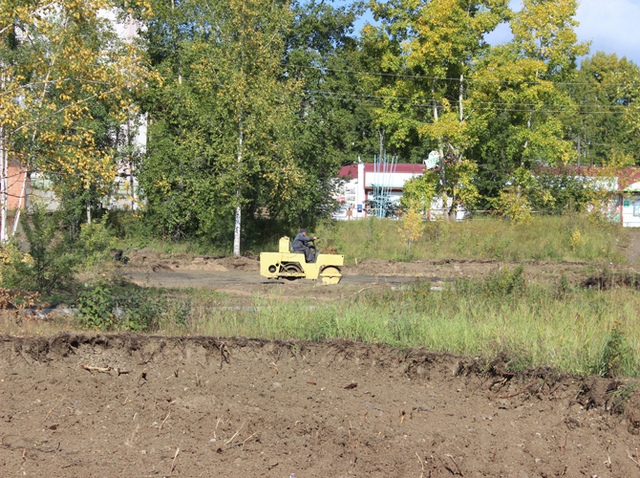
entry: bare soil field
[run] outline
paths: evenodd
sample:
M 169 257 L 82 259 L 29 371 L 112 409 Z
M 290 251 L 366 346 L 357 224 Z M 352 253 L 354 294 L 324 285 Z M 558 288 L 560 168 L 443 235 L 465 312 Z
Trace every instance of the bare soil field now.
M 482 365 L 478 359 L 349 342 L 307 343 L 238 338 L 144 336 L 131 334 L 95 335 L 69 333 L 48 337 L 0 336 L 0 468 L 3 476 L 74 477 L 130 476 L 135 477 L 348 477 L 601 477 L 640 477 L 640 395 L 637 381 L 595 378 L 577 379 L 542 369 L 513 374 L 505 368 L 506 358 Z M 369 288 L 403 287 L 414 279 L 430 281 L 437 287 L 457 277 L 481 277 L 498 268 L 516 265 L 494 261 L 442 261 L 403 263 L 370 260 L 344 268 L 342 283 L 326 287 L 313 281 L 269 282 L 260 277 L 256 258 L 163 256 L 143 250 L 130 253 L 130 263 L 118 267 L 121 275 L 143 286 L 190 287 L 217 290 L 236 303 L 280 287 L 283 297 L 330 301 L 342 300 Z M 524 264 L 527 280 L 556 281 L 563 275 L 573 282 L 601 284 L 602 265 L 578 263 L 531 263 Z M 637 253 L 624 269 L 634 272 Z
M 363 476 L 398 477 L 640 477 L 640 404 L 636 393 L 622 405 L 611 391 L 620 390 L 620 381 L 601 379 L 577 380 L 540 369 L 517 376 L 505 372 L 499 360 L 486 369 L 470 358 L 347 342 L 311 343 L 201 337 L 152 337 L 133 335 L 63 335 L 47 338 L 1 337 L 0 346 L 0 466 L 3 476 L 92 477 L 118 476 L 331 477 Z
M 238 298 L 267 293 L 275 288 L 285 289 L 287 298 L 311 297 L 326 300 L 340 300 L 361 290 L 398 287 L 418 280 L 431 282 L 435 288 L 461 277 L 481 278 L 504 267 L 514 268 L 520 264 L 493 260 L 447 260 L 402 262 L 372 259 L 362 260 L 356 265 L 347 265 L 342 268 L 343 277 L 339 285 L 323 285 L 317 281 L 306 280 L 286 281 L 275 281 L 262 278 L 259 273 L 259 259 L 252 257 L 236 257 L 192 256 L 181 254 L 161 255 L 149 250 L 139 250 L 130 254 L 128 263 L 118 268 L 124 278 L 144 287 L 191 288 L 215 290 Z M 604 270 L 633 271 L 628 265 L 618 266 L 578 262 L 552 262 L 531 261 L 522 263 L 528 281 L 559 281 L 561 276 L 574 283 L 600 280 Z

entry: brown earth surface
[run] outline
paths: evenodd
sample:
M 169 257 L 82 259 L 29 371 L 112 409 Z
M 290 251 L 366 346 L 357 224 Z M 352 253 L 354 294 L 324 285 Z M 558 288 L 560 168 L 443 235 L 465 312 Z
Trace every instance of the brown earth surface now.
M 513 376 L 498 359 L 488 369 L 471 358 L 348 342 L 312 343 L 202 337 L 151 337 L 134 335 L 90 336 L 66 334 L 48 338 L 1 337 L 0 348 L 0 468 L 5 476 L 69 477 L 74 476 L 274 477 L 285 478 L 367 476 L 392 477 L 640 477 L 640 402 L 637 392 L 627 402 L 617 400 L 630 385 L 617 380 L 564 378 L 544 369 Z
M 311 297 L 329 300 L 339 300 L 360 290 L 398 287 L 416 281 L 431 281 L 434 287 L 439 287 L 458 278 L 481 278 L 502 268 L 513 268 L 523 264 L 526 280 L 547 282 L 560 280 L 561 276 L 574 283 L 597 282 L 605 275 L 613 271 L 624 272 L 635 272 L 634 263 L 620 265 L 562 261 L 556 262 L 533 261 L 517 262 L 486 260 L 446 259 L 442 260 L 403 262 L 374 259 L 360 260 L 358 264 L 346 265 L 341 268 L 343 276 L 339 286 L 322 284 L 313 280 L 280 281 L 262 278 L 259 273 L 259 259 L 252 257 L 237 257 L 191 256 L 184 254 L 162 255 L 145 249 L 131 252 L 128 264 L 117 267 L 123 277 L 141 286 L 176 288 L 193 288 L 215 290 L 239 298 L 267 293 L 276 289 L 284 289 L 283 295 L 288 298 Z
M 321 343 L 264 341 L 259 339 L 196 337 L 154 337 L 130 334 L 88 335 L 68 333 L 49 337 L 0 336 L 0 476 L 74 477 L 78 476 L 185 477 L 369 477 L 640 477 L 640 394 L 637 381 L 596 378 L 575 379 L 542 369 L 515 374 L 507 371 L 504 358 L 487 365 L 473 358 L 340 341 Z M 141 285 L 206 288 L 219 291 L 238 303 L 254 295 L 278 290 L 283 297 L 341 300 L 366 289 L 402 287 L 417 278 L 438 286 L 457 277 L 481 277 L 500 267 L 516 265 L 494 261 L 429 261 L 409 263 L 369 260 L 343 268 L 343 281 L 337 286 L 322 286 L 313 281 L 266 281 L 260 277 L 257 259 L 169 256 L 142 250 L 129 253 L 130 263 L 119 267 L 120 273 Z M 614 265 L 528 262 L 524 268 L 528 280 L 558 280 L 562 274 L 574 281 L 595 280 Z M 624 271 L 635 271 L 638 244 L 632 241 Z

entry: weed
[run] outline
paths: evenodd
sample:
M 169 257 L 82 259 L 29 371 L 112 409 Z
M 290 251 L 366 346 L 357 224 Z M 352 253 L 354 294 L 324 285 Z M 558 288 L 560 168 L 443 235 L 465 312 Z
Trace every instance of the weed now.
M 623 367 L 623 363 L 626 357 L 628 347 L 626 343 L 624 331 L 620 322 L 616 322 L 605 341 L 599 358 L 596 362 L 593 369 L 593 373 L 605 377 L 615 377 L 621 374 Z
M 82 327 L 103 330 L 113 329 L 116 324 L 116 317 L 114 312 L 115 304 L 115 299 L 113 293 L 113 286 L 103 279 L 91 284 L 85 284 L 84 288 L 77 296 L 78 319 L 79 323 Z
M 558 300 L 563 300 L 567 298 L 570 294 L 572 290 L 572 287 L 566 275 L 567 274 L 562 273 L 557 283 L 555 290 L 555 298 Z
M 637 388 L 639 384 L 635 383 L 629 383 L 618 387 L 610 392 L 611 396 L 610 404 L 610 408 L 611 412 L 620 414 L 620 413 L 624 412 L 626 405 L 630 399 Z
M 509 268 L 503 268 L 496 272 L 490 274 L 485 281 L 485 291 L 490 295 L 495 295 L 502 296 L 520 293 L 524 291 L 526 284 L 524 276 L 524 266 L 521 264 L 516 267 L 512 270 Z
M 570 239 L 570 246 L 573 251 L 575 251 L 582 247 L 585 243 L 586 241 L 581 233 L 579 229 L 575 228 L 572 233 Z

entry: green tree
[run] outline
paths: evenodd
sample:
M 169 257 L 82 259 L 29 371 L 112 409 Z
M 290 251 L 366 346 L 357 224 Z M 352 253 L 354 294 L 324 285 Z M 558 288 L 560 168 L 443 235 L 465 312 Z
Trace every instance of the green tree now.
M 631 61 L 601 52 L 597 52 L 592 56 L 583 60 L 577 75 L 575 84 L 570 84 L 567 88 L 576 104 L 576 112 L 566 118 L 569 138 L 573 141 L 578 164 L 589 165 L 615 164 L 622 165 L 640 165 L 640 130 L 638 126 L 640 119 L 640 69 Z
M 381 23 L 379 29 L 372 28 L 365 33 L 366 48 L 380 50 L 382 70 L 389 75 L 377 92 L 383 98 L 382 104 L 375 112 L 378 123 L 388 134 L 388 143 L 392 151 L 412 144 L 421 146 L 421 156 L 425 157 L 429 149 L 441 152 L 439 193 L 451 200 L 451 210 L 464 201 L 459 193 L 464 192 L 468 203 L 475 197 L 473 182 L 474 161 L 466 155 L 475 142 L 470 112 L 465 107 L 467 78 L 472 74 L 474 61 L 487 47 L 483 37 L 491 31 L 506 17 L 508 1 L 502 0 L 467 1 L 453 0 L 435 0 L 425 1 L 396 0 L 383 3 L 372 2 L 373 12 Z
M 370 128 L 372 124 L 370 103 L 362 100 L 368 90 L 363 86 L 361 56 L 357 41 L 353 33 L 353 23 L 362 8 L 357 2 L 349 6 L 335 7 L 326 2 L 311 1 L 293 2 L 294 21 L 287 35 L 286 55 L 287 69 L 303 82 L 303 94 L 300 105 L 298 122 L 299 132 L 297 151 L 301 165 L 314 185 L 299 200 L 298 219 L 301 225 L 308 225 L 326 214 L 334 205 L 330 199 L 335 177 L 340 166 L 355 163 L 359 157 L 371 157 L 376 151 L 378 134 Z
M 471 93 L 469 108 L 475 111 L 474 135 L 479 139 L 474 146 L 474 156 L 482 159 L 477 183 L 482 195 L 495 198 L 517 168 L 531 169 L 538 165 L 565 164 L 573 160 L 572 145 L 567 141 L 563 114 L 573 110 L 574 104 L 562 84 L 575 80 L 576 59 L 588 51 L 587 45 L 578 43 L 574 29 L 577 4 L 575 0 L 561 0 L 552 2 L 545 0 L 524 0 L 522 9 L 513 15 L 511 22 L 514 38 L 510 43 L 495 47 L 479 61 L 475 71 L 476 80 Z
M 403 189 L 403 194 L 400 200 L 402 208 L 407 210 L 413 208 L 418 210 L 421 214 L 426 215 L 431 208 L 431 204 L 436 194 L 438 179 L 436 174 L 427 172 L 425 174 L 414 177 L 405 182 Z
M 297 117 L 301 83 L 287 74 L 282 65 L 285 34 L 293 19 L 286 3 L 267 0 L 224 0 L 213 5 L 201 0 L 187 0 L 167 5 L 161 2 L 154 6 L 155 15 L 146 34 L 156 71 L 162 80 L 152 85 L 146 99 L 151 121 L 148 156 L 141 167 L 141 183 L 147 199 L 149 217 L 164 234 L 177 238 L 187 235 L 200 235 L 226 242 L 232 232 L 234 254 L 239 255 L 243 219 L 266 215 L 273 219 L 290 219 L 297 199 L 303 197 L 309 178 L 296 161 Z

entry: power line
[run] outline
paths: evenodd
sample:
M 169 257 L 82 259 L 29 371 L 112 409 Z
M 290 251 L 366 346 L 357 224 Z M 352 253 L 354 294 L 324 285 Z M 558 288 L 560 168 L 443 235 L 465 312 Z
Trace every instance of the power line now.
M 502 102 L 481 102 L 470 100 L 463 100 L 463 105 L 472 110 L 489 111 L 518 112 L 531 112 L 533 107 L 535 112 L 546 113 L 568 113 L 573 112 L 580 115 L 589 114 L 621 114 L 631 109 L 640 111 L 640 106 L 636 106 L 612 105 L 602 106 L 602 109 L 594 109 L 590 111 L 585 111 L 586 108 L 599 108 L 599 105 L 591 104 L 570 104 L 556 105 L 528 103 L 519 103 L 513 107 L 502 107 L 511 105 L 510 103 Z M 372 95 L 345 93 L 340 93 L 325 91 L 310 90 L 308 93 L 323 96 L 327 98 L 354 100 L 380 104 L 385 100 L 391 100 L 410 105 L 417 106 L 422 106 L 426 108 L 432 108 L 435 98 L 426 98 L 422 100 L 410 97 L 389 95 Z M 460 100 L 447 100 L 453 106 L 459 105 Z M 442 103 L 437 106 L 442 107 Z
M 494 80 L 469 77 L 459 78 L 441 77 L 424 75 L 410 74 L 401 74 L 381 72 L 364 72 L 353 70 L 332 68 L 319 66 L 305 65 L 299 65 L 293 64 L 294 67 L 302 69 L 310 69 L 334 72 L 339 73 L 346 73 L 361 76 L 374 76 L 409 79 L 418 79 L 444 81 L 470 83 L 510 83 L 534 85 L 538 84 L 542 85 L 550 83 L 556 85 L 591 85 L 594 83 L 586 82 L 558 82 L 550 80 L 530 81 Z M 640 86 L 640 83 L 632 82 L 634 83 L 611 83 L 610 86 L 629 86 L 634 88 Z

